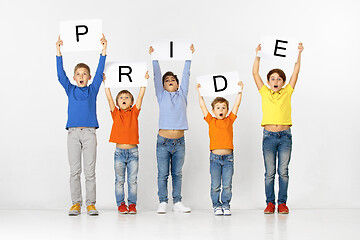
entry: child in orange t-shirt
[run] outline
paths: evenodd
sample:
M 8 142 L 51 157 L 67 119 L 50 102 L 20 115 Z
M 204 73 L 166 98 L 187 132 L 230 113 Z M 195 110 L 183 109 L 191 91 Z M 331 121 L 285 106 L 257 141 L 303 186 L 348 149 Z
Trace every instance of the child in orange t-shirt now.
M 236 115 L 241 102 L 242 95 L 242 91 L 238 93 L 231 113 L 226 117 L 229 107 L 229 103 L 225 98 L 219 97 L 215 98 L 211 104 L 214 117 L 208 111 L 203 98 L 200 94 L 199 88 L 202 87 L 197 83 L 197 90 L 199 94 L 199 103 L 204 116 L 205 121 L 209 124 L 210 150 L 210 163 L 211 185 L 211 197 L 215 215 L 222 215 L 231 216 L 230 203 L 232 195 L 232 186 L 233 164 L 234 159 L 233 152 L 233 123 L 237 117 Z M 223 186 L 222 185 L 221 203 L 220 200 L 220 194 L 221 182 Z M 243 82 L 238 83 L 243 90 Z
M 115 183 L 115 193 L 118 211 L 123 214 L 129 213 L 132 214 L 136 214 L 137 188 L 138 158 L 138 148 L 137 144 L 139 144 L 138 121 L 138 117 L 146 87 L 141 87 L 139 93 L 137 100 L 133 107 L 134 100 L 133 95 L 127 90 L 123 90 L 118 93 L 116 97 L 116 107 L 109 88 L 105 88 L 106 96 L 108 100 L 111 113 L 113 120 L 113 124 L 109 142 L 116 143 L 116 149 L 114 155 Z M 125 197 L 124 189 L 125 175 L 127 169 L 128 199 L 129 209 L 124 201 Z M 148 79 L 149 77 L 147 72 L 144 78 Z

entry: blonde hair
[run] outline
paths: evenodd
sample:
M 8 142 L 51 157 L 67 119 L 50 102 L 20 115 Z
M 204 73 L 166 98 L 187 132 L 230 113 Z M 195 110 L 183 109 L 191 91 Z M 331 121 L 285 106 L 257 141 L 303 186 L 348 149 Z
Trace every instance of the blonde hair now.
M 90 75 L 90 69 L 88 65 L 84 63 L 79 63 L 75 66 L 74 70 L 74 74 L 75 74 L 77 69 L 81 68 L 85 68 L 88 72 Z

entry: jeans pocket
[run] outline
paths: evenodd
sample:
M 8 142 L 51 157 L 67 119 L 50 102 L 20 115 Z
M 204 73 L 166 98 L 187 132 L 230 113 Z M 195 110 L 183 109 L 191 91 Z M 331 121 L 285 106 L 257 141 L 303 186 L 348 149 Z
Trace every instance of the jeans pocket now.
M 292 134 L 291 133 L 287 133 L 286 136 L 289 140 L 292 140 Z
M 96 129 L 94 128 L 88 128 L 86 129 L 89 133 L 93 134 L 96 134 Z
M 228 157 L 227 156 L 226 161 L 231 162 L 235 161 L 234 160 L 234 156 L 233 155 Z
M 185 139 L 181 139 L 179 142 L 180 145 L 185 146 Z
M 138 148 L 134 148 L 136 149 L 132 149 L 131 152 L 131 157 L 130 155 L 131 160 L 137 160 L 138 158 L 139 153 L 138 152 Z

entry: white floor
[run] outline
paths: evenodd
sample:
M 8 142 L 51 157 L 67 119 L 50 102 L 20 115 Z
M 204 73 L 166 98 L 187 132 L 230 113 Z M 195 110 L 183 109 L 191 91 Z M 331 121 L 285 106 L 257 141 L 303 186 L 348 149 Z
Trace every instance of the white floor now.
M 0 240 L 17 239 L 128 239 L 168 239 L 268 239 L 314 239 L 318 240 L 327 239 L 359 239 L 360 233 L 360 209 L 312 210 L 297 210 L 291 209 L 291 213 L 287 215 L 264 215 L 261 210 L 232 210 L 233 215 L 228 217 L 220 216 L 213 216 L 211 210 L 194 210 L 189 214 L 183 214 L 170 212 L 165 215 L 159 215 L 154 211 L 141 211 L 136 215 L 120 215 L 114 210 L 100 210 L 100 216 L 89 216 L 84 212 L 81 216 L 71 217 L 67 216 L 66 210 L 0 210 Z

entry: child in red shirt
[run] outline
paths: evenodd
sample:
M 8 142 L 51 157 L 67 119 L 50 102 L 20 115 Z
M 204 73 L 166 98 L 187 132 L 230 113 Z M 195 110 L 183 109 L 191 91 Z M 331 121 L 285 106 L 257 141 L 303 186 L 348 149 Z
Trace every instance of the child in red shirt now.
M 231 216 L 230 203 L 232 195 L 232 180 L 234 159 L 233 152 L 233 123 L 237 117 L 236 115 L 241 102 L 242 92 L 239 92 L 232 110 L 230 114 L 226 117 L 229 107 L 229 103 L 225 98 L 219 97 L 215 98 L 212 103 L 212 110 L 215 116 L 213 118 L 207 109 L 204 99 L 199 92 L 200 84 L 197 84 L 197 88 L 199 95 L 199 103 L 204 116 L 205 121 L 209 124 L 210 150 L 210 163 L 211 185 L 211 197 L 215 215 L 222 215 Z M 221 182 L 223 186 L 222 185 L 221 203 L 220 200 L 220 194 Z M 243 89 L 243 82 L 238 83 Z
M 123 214 L 129 213 L 132 214 L 136 214 L 137 188 L 138 158 L 138 148 L 137 144 L 139 144 L 138 121 L 138 117 L 146 87 L 141 87 L 139 93 L 136 103 L 133 106 L 134 100 L 133 95 L 127 90 L 120 91 L 116 97 L 116 107 L 109 88 L 105 88 L 106 96 L 108 100 L 111 113 L 113 120 L 113 124 L 109 142 L 116 143 L 116 149 L 114 155 L 115 183 L 115 192 L 118 211 Z M 125 197 L 124 189 L 125 175 L 127 169 L 128 199 L 129 209 L 124 201 Z M 145 78 L 148 80 L 149 76 L 147 72 Z

